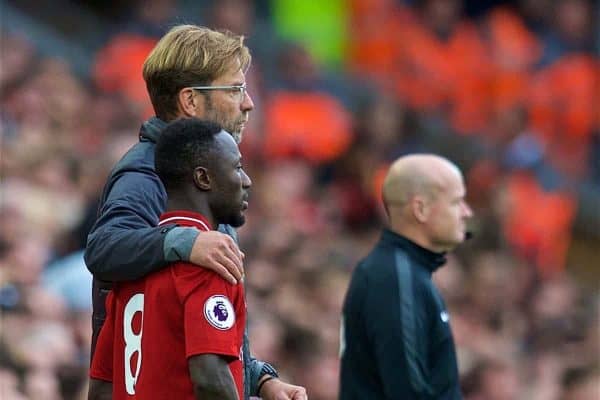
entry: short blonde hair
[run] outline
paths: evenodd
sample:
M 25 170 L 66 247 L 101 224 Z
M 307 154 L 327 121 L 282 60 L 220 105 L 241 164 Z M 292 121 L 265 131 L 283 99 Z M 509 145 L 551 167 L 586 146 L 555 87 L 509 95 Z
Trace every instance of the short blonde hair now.
M 225 73 L 238 62 L 243 71 L 247 70 L 251 62 L 251 56 L 249 50 L 244 44 L 244 37 L 227 31 L 215 31 L 208 28 L 194 25 L 179 25 L 172 28 L 166 35 L 161 38 L 144 62 L 143 75 L 151 101 L 157 116 L 166 121 L 173 119 L 177 116 L 177 96 L 180 90 L 188 86 L 201 85 L 209 85 L 216 79 Z

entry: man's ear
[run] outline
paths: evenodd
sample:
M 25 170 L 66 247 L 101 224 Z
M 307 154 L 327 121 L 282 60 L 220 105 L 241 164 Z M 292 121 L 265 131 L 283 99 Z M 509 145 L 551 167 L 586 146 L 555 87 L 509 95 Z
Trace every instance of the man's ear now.
M 194 173 L 193 177 L 195 186 L 199 189 L 205 191 L 209 191 L 211 188 L 211 183 L 208 171 L 205 167 L 197 167 L 194 169 Z
M 430 213 L 430 209 L 428 201 L 424 197 L 420 196 L 415 196 L 411 201 L 411 209 L 413 214 L 415 218 L 419 223 L 423 223 L 427 222 Z
M 199 95 L 192 89 L 188 87 L 180 90 L 177 96 L 177 105 L 180 112 L 184 117 L 196 117 L 202 115 L 204 107 L 204 98 L 200 95 Z

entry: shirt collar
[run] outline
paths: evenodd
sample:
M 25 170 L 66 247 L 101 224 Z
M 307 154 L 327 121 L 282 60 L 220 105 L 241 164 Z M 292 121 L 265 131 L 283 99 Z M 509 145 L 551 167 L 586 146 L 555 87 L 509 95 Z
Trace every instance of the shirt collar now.
M 159 226 L 169 224 L 175 224 L 181 226 L 187 226 L 194 227 L 202 231 L 208 231 L 213 229 L 207 219 L 202 215 L 196 212 L 180 210 L 175 210 L 177 211 L 172 211 L 163 213 L 160 218 Z

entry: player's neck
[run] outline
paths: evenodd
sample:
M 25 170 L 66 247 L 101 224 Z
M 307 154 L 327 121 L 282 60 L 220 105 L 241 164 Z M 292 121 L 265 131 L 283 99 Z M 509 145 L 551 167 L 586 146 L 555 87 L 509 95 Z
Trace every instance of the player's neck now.
M 213 228 L 219 225 L 215 222 L 206 197 L 198 194 L 192 196 L 183 192 L 177 191 L 178 192 L 168 193 L 168 198 L 166 210 L 167 212 L 184 210 L 198 213 L 205 217 Z

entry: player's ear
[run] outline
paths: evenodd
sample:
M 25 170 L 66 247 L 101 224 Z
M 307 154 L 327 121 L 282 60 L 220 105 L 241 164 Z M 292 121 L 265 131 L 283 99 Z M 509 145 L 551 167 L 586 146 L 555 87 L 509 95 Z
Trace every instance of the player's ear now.
M 205 167 L 195 167 L 193 177 L 195 186 L 200 190 L 207 191 L 211 189 L 211 184 L 210 177 L 208 171 Z

